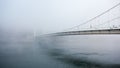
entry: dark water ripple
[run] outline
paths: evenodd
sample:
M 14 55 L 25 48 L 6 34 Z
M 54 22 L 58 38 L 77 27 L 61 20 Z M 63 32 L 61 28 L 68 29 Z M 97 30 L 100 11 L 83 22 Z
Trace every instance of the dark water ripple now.
M 80 67 L 85 68 L 120 68 L 120 65 L 118 64 L 103 64 L 95 62 L 94 62 L 87 60 L 87 57 L 82 57 L 84 56 L 81 57 L 80 55 L 78 56 L 80 57 L 76 56 L 76 54 L 71 54 L 67 55 L 69 54 L 64 54 L 63 50 L 58 49 L 54 49 L 48 52 L 48 54 L 49 56 L 55 59 L 63 62 L 66 63 L 76 66 L 77 67 L 78 67 L 82 68 Z M 77 52 L 77 56 L 78 54 L 86 55 L 99 55 L 96 53 L 88 54 L 82 53 L 78 53 Z

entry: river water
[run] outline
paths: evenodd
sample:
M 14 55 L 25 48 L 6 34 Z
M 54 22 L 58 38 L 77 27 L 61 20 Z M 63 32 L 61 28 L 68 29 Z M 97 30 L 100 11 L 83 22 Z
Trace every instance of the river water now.
M 0 40 L 0 68 L 120 68 L 120 35 L 73 35 L 70 36 L 48 36 L 32 38 L 25 39 L 19 38 L 14 38 L 6 40 Z

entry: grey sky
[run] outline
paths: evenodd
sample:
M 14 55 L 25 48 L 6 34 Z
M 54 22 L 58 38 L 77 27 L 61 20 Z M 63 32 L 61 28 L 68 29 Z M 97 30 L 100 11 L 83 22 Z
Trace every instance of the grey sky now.
M 42 32 L 42 34 L 50 33 L 55 32 L 61 31 L 63 30 L 77 25 L 88 20 L 93 17 L 101 13 L 115 5 L 120 2 L 120 0 L 0 0 L 0 19 L 0 27 L 2 27 L 7 30 L 20 31 L 24 30 L 31 31 Z

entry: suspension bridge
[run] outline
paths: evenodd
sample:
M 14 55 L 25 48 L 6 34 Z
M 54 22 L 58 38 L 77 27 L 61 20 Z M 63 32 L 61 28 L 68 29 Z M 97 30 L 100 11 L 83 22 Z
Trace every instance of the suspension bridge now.
M 112 7 L 100 14 L 94 17 L 89 20 L 78 25 L 71 28 L 69 28 L 65 30 L 62 32 L 52 33 L 52 35 L 58 36 L 73 35 L 88 35 L 92 34 L 90 35 L 95 34 L 120 34 L 120 24 L 119 26 L 120 22 L 120 3 L 116 4 L 116 5 Z M 85 28 L 86 27 L 88 28 Z

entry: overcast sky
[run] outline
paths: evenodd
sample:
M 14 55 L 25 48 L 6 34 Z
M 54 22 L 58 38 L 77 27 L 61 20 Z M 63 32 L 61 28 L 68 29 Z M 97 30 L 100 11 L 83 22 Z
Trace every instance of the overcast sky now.
M 0 0 L 0 27 L 1 27 L 9 31 L 20 31 L 24 30 L 34 32 L 34 31 L 39 33 L 40 31 L 43 34 L 55 32 L 61 31 L 68 28 L 75 26 L 86 21 L 110 8 L 120 2 L 120 0 Z

